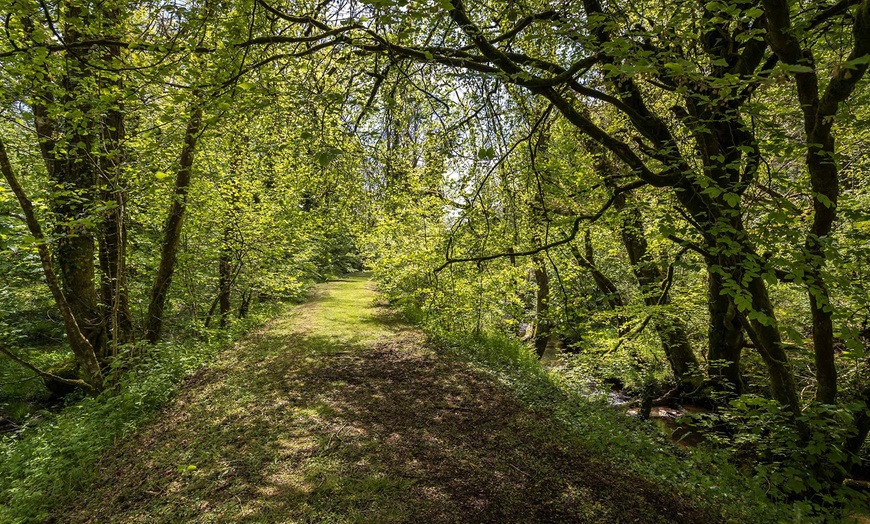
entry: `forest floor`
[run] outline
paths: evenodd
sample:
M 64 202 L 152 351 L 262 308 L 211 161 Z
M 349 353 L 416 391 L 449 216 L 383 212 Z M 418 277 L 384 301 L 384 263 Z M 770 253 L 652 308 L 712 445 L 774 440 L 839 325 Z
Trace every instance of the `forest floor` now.
M 316 522 L 524 523 L 711 522 L 717 519 L 692 506 L 686 499 L 619 470 L 593 454 L 549 416 L 524 406 L 497 382 L 455 356 L 436 351 L 424 342 L 423 335 L 377 303 L 372 283 L 360 276 L 318 285 L 312 298 L 222 353 L 215 364 L 190 377 L 178 396 L 148 425 L 108 452 L 100 461 L 94 486 L 55 513 L 55 523 L 93 522 L 245 522 L 249 523 Z

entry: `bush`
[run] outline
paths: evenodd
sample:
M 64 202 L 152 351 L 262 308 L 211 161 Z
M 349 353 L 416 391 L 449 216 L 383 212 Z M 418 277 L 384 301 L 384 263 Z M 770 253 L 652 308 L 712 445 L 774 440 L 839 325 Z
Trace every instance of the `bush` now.
M 868 510 L 866 496 L 841 484 L 853 458 L 842 446 L 854 428 L 852 411 L 840 406 L 813 404 L 804 409 L 798 421 L 805 435 L 801 436 L 800 431 L 791 419 L 791 414 L 775 401 L 755 395 L 741 395 L 717 413 L 691 415 L 693 422 L 711 428 L 727 428 L 727 431 L 713 430 L 707 433 L 709 440 L 728 452 L 744 473 L 764 480 L 768 485 L 768 498 L 792 504 L 795 512 L 812 521 L 840 522 L 847 514 Z

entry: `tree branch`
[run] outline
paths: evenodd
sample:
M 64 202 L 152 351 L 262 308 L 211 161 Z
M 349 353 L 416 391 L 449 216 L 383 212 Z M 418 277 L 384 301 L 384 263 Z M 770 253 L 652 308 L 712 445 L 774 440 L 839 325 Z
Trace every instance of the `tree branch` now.
M 572 225 L 571 230 L 567 236 L 561 239 L 524 252 L 518 252 L 512 251 L 476 257 L 460 258 L 458 259 L 447 256 L 447 260 L 440 266 L 433 271 L 437 274 L 450 265 L 457 263 L 475 262 L 479 263 L 500 258 L 530 256 L 568 243 L 574 240 L 579 230 L 580 224 L 584 221 L 594 221 L 600 218 L 612 205 L 621 193 L 642 187 L 647 184 L 642 181 L 637 181 L 616 189 L 614 193 L 602 207 L 596 212 L 592 214 L 576 216 Z
M 0 353 L 4 354 L 14 361 L 31 370 L 41 377 L 65 384 L 82 388 L 90 392 L 94 392 L 95 390 L 91 384 L 79 379 L 69 379 L 55 375 L 51 373 L 44 371 L 13 353 L 2 345 L 0 345 Z

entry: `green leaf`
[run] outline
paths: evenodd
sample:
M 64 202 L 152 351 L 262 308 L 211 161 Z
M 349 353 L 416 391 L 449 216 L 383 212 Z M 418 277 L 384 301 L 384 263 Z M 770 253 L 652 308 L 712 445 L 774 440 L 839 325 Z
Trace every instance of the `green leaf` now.
M 810 73 L 814 71 L 814 69 L 808 66 L 802 65 L 789 64 L 785 64 L 781 67 L 786 71 L 790 73 Z
M 478 151 L 477 155 L 478 159 L 483 160 L 489 160 L 495 158 L 495 149 L 492 147 L 488 147 L 486 148 L 482 148 Z
M 861 65 L 870 64 L 870 54 L 850 60 L 845 63 L 845 66 L 851 69 Z
M 729 206 L 733 207 L 737 207 L 739 204 L 741 199 L 739 195 L 735 193 L 728 192 L 723 194 L 723 198 Z
M 825 195 L 821 193 L 814 193 L 815 198 L 827 208 L 831 208 L 833 204 L 831 200 Z
M 334 148 L 318 151 L 315 155 L 315 159 L 321 167 L 326 167 L 337 157 L 342 153 L 342 151 Z
M 667 63 L 663 65 L 667 69 L 673 74 L 678 75 L 683 73 L 685 69 L 681 64 L 675 63 Z

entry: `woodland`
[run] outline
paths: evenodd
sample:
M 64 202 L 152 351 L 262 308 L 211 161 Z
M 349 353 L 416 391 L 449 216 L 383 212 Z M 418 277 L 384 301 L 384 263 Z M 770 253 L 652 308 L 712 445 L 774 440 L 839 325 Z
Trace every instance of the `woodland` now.
M 488 366 L 521 366 L 530 374 L 513 382 L 521 393 L 546 386 L 592 406 L 579 413 L 553 408 L 569 426 L 586 417 L 602 451 L 615 445 L 601 439 L 614 412 L 631 437 L 670 448 L 667 485 L 715 463 L 685 491 L 722 493 L 772 522 L 840 522 L 866 512 L 870 478 L 870 190 L 870 0 L 558 0 L 0 0 L 0 171 L 0 498 L 10 522 L 39 522 L 54 495 L 88 485 L 60 479 L 63 464 L 84 468 L 172 398 L 188 374 L 210 362 L 221 348 L 290 303 L 303 301 L 313 285 L 354 272 L 369 271 L 383 300 L 426 333 L 430 342 Z M 637 463 L 640 447 L 628 448 L 618 460 Z M 665 407 L 680 418 L 653 422 Z

